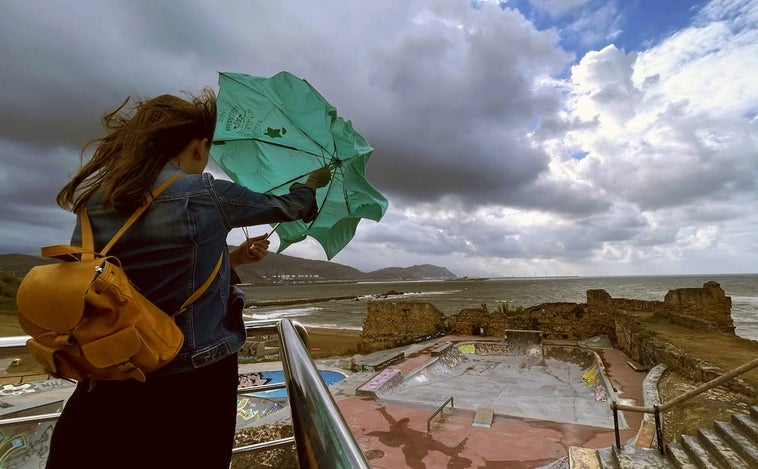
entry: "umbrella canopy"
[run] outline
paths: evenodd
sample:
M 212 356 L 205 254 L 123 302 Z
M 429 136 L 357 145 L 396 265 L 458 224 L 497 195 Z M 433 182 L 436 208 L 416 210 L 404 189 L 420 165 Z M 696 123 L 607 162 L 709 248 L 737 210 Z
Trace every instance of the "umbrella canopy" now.
M 220 73 L 216 127 L 210 155 L 233 181 L 259 192 L 279 195 L 286 194 L 292 182 L 305 182 L 309 173 L 328 164 L 333 175 L 330 184 L 315 191 L 320 214 L 311 222 L 296 221 L 277 224 L 275 230 L 280 239 L 279 253 L 288 246 L 310 236 L 321 244 L 330 260 L 353 238 L 359 222 L 364 218 L 380 221 L 386 211 L 389 202 L 365 178 L 366 164 L 373 151 L 366 140 L 354 130 L 350 122 L 338 117 L 336 110 L 309 83 L 287 72 L 282 72 L 270 78 L 257 77 L 238 73 Z

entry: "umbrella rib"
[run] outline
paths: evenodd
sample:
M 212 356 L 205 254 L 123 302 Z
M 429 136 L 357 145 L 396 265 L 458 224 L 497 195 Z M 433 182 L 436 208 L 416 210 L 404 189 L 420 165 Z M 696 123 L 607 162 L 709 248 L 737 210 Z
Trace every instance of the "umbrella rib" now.
M 324 158 L 324 153 L 318 154 L 299 148 L 294 147 L 292 146 L 260 139 L 254 137 L 245 136 L 237 138 L 231 138 L 220 140 L 215 140 L 211 143 L 216 144 L 224 144 L 231 141 L 250 141 L 250 140 L 264 143 L 273 146 L 281 148 L 285 148 L 291 150 L 301 153 L 307 154 L 319 158 Z M 322 150 L 326 150 L 321 146 L 316 143 Z M 330 157 L 334 155 L 329 154 Z
M 344 170 L 341 166 L 339 169 L 341 171 L 343 180 L 342 189 L 343 196 L 343 200 L 345 204 L 346 212 L 350 215 L 352 215 L 350 206 L 348 202 L 348 195 L 347 191 L 346 186 L 344 183 Z
M 267 193 L 286 186 L 295 182 L 299 179 L 306 176 L 308 174 L 301 174 L 270 188 L 265 192 Z M 335 174 L 338 170 L 344 178 L 344 171 L 341 165 L 331 164 L 329 165 L 334 168 Z M 333 174 L 332 179 L 327 190 L 326 196 L 323 198 L 322 205 L 323 207 L 323 201 L 327 200 L 333 186 Z M 345 199 L 346 208 L 349 214 L 351 211 L 349 206 L 347 203 L 347 193 L 343 184 L 343 195 Z

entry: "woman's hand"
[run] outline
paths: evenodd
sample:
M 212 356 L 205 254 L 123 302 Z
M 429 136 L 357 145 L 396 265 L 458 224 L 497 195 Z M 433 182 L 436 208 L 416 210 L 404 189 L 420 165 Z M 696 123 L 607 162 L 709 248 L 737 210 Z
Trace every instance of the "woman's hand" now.
M 231 268 L 234 269 L 240 265 L 257 262 L 263 259 L 268 252 L 268 249 L 270 242 L 267 238 L 268 234 L 263 234 L 255 237 L 251 237 L 239 246 L 230 252 L 230 260 Z

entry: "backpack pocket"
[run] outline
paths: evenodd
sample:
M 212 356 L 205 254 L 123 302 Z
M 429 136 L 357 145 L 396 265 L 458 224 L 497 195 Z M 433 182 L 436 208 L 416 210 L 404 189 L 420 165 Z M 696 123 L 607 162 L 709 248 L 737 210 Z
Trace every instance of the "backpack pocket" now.
M 141 341 L 136 329 L 132 327 L 128 327 L 97 340 L 81 345 L 82 351 L 87 360 L 96 368 L 105 368 L 118 365 L 128 361 L 139 352 L 141 345 Z
M 42 366 L 45 371 L 51 375 L 57 377 L 63 377 L 67 379 L 82 380 L 86 375 L 86 371 L 77 366 L 77 361 L 70 359 L 68 352 L 78 353 L 74 347 L 61 348 L 60 345 L 51 346 L 44 343 L 45 339 L 54 340 L 56 339 L 50 335 L 46 335 L 38 338 L 32 338 L 27 341 L 27 349 L 30 353 Z

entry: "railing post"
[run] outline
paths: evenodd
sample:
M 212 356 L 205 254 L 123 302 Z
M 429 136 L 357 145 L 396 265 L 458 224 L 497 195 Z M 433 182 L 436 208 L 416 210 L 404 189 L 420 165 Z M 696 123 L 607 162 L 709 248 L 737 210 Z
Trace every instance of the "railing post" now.
M 619 426 L 618 421 L 618 410 L 616 401 L 612 400 L 611 404 L 611 408 L 613 412 L 615 439 L 617 449 L 621 449 L 620 440 Z
M 660 413 L 660 408 L 657 404 L 653 406 L 654 412 L 655 425 L 656 437 L 659 451 L 662 456 L 665 455 L 664 445 L 663 440 L 662 425 Z

